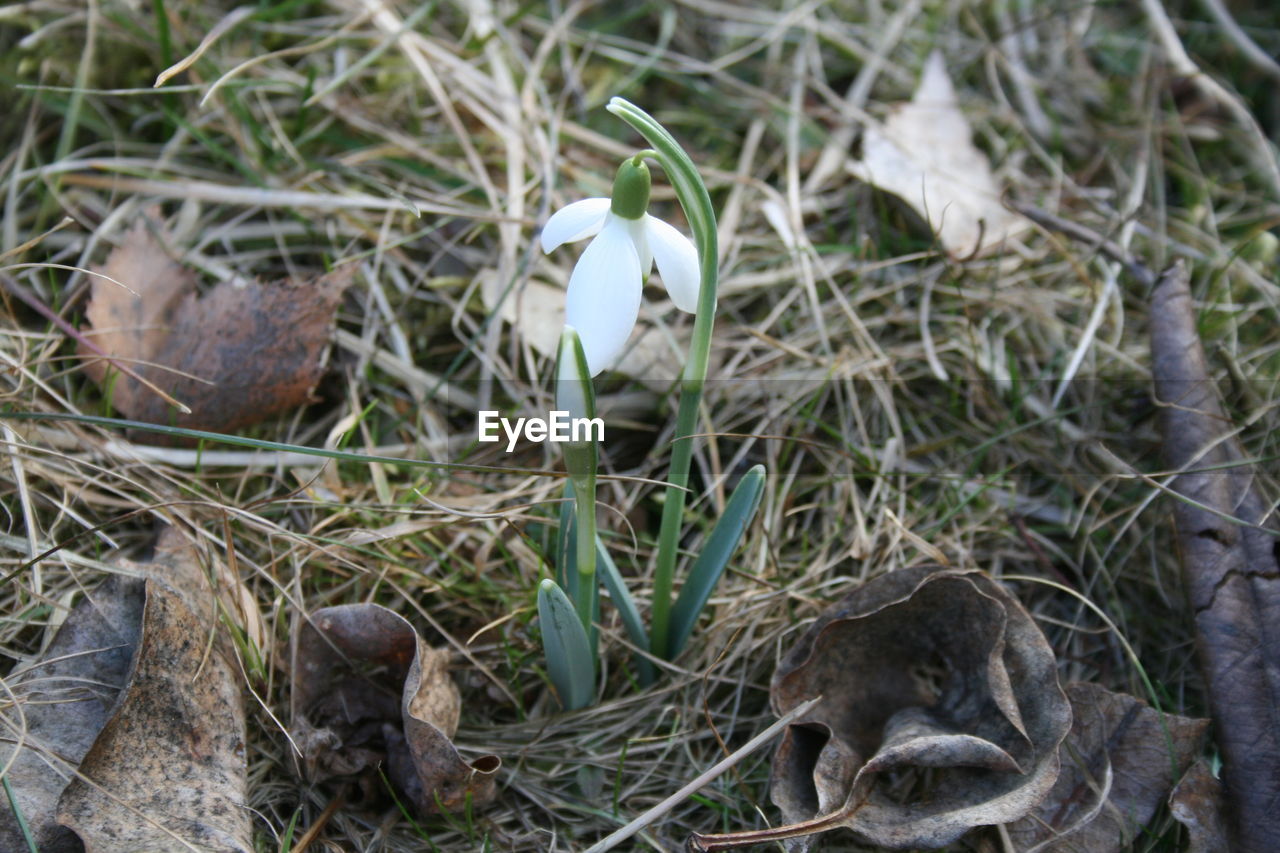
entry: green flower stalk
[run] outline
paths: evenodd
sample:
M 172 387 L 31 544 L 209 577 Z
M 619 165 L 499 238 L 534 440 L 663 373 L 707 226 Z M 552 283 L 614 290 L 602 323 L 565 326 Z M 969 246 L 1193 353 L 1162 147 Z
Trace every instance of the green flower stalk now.
M 681 381 L 681 389 L 668 483 L 660 526 L 658 560 L 655 575 L 650 627 L 651 651 L 660 658 L 671 658 L 678 650 L 671 648 L 669 629 L 675 569 L 693 447 L 691 436 L 695 433 L 698 409 L 708 370 L 710 345 L 717 302 L 718 272 L 718 245 L 715 216 L 707 189 L 692 161 L 672 136 L 649 114 L 624 99 L 616 97 L 609 102 L 608 110 L 631 125 L 647 140 L 676 191 L 678 199 L 693 232 L 700 273 L 693 334 Z

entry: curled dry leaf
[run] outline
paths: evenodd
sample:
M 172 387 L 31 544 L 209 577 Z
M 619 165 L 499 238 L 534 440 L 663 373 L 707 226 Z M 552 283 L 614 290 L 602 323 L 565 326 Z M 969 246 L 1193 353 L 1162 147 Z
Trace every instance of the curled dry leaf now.
M 778 715 L 819 694 L 823 701 L 788 728 L 773 758 L 772 797 L 789 826 L 717 836 L 695 836 L 691 845 L 708 851 L 785 838 L 791 850 L 809 850 L 817 833 L 839 828 L 852 829 L 864 842 L 891 848 L 944 846 L 974 826 L 1009 822 L 1023 816 L 1045 796 L 1059 774 L 1058 747 L 1071 725 L 1070 707 L 1056 677 L 1054 655 L 1031 617 L 1010 593 L 983 573 L 916 567 L 881 575 L 857 589 L 824 614 L 785 657 L 772 679 L 771 700 Z
M 183 849 L 247 852 L 253 849 L 247 798 L 243 706 L 236 669 L 216 633 L 215 606 L 196 555 L 176 530 L 168 529 L 158 542 L 154 558 L 146 563 L 117 560 L 122 576 L 109 578 L 75 606 L 41 660 L 12 680 L 17 703 L 4 717 L 12 734 L 26 733 L 9 779 L 43 853 L 63 851 L 154 853 Z M 0 816 L 0 848 L 25 849 L 6 809 Z
M 1061 772 L 1049 795 L 1028 815 L 1006 827 L 1014 848 L 1022 853 L 1072 853 L 1083 850 L 1093 853 L 1117 852 L 1132 842 L 1168 795 L 1177 778 L 1197 754 L 1209 721 L 1158 712 L 1133 696 L 1117 694 L 1095 684 L 1074 683 L 1065 688 L 1072 705 L 1073 721 L 1071 731 L 1060 750 Z
M 159 395 L 134 379 L 118 375 L 110 385 L 113 406 L 130 419 L 223 432 L 251 424 L 306 402 L 323 373 L 322 355 L 329 343 L 335 309 L 350 280 L 351 268 L 307 282 L 284 281 L 275 284 L 223 282 L 201 297 L 197 296 L 195 275 L 172 259 L 152 231 L 158 227 L 146 218 L 137 224 L 97 271 L 110 278 L 94 275 L 86 315 L 91 327 L 84 335 L 108 355 L 131 366 L 137 373 L 192 409 L 190 414 L 177 413 Z M 85 371 L 99 385 L 107 384 L 109 364 L 99 356 L 84 349 Z
M 987 253 L 1029 228 L 1028 220 L 1005 208 L 987 156 L 973 145 L 971 127 L 960 108 L 940 52 L 934 52 L 928 59 L 912 102 L 897 105 L 882 125 L 868 125 L 862 138 L 863 159 L 850 164 L 850 170 L 857 178 L 902 198 L 929 224 L 948 253 L 958 257 Z
M 1171 470 L 1183 471 L 1169 482 L 1172 490 L 1186 499 L 1173 503 L 1177 539 L 1187 591 L 1194 614 L 1199 659 L 1209 691 L 1209 703 L 1223 757 L 1223 781 L 1233 827 L 1233 846 L 1245 851 L 1274 851 L 1280 835 L 1280 724 L 1276 723 L 1280 700 L 1280 534 L 1274 501 L 1261 494 L 1256 470 L 1234 437 L 1217 395 L 1197 332 L 1187 270 L 1179 263 L 1162 274 L 1153 293 L 1150 320 L 1153 375 L 1166 463 Z
M 496 797 L 496 774 L 502 763 L 497 756 L 485 755 L 468 764 L 450 741 L 457 727 L 462 701 L 447 671 L 448 652 L 429 648 L 409 623 L 394 612 L 373 603 L 327 607 L 315 612 L 299 633 L 294 650 L 292 698 L 294 739 L 303 753 L 308 775 L 317 780 L 362 774 L 385 762 L 391 780 L 424 813 L 462 809 L 468 800 L 478 806 Z
M 1188 844 L 1185 853 L 1220 853 L 1229 849 L 1225 827 L 1222 818 L 1222 784 L 1212 773 L 1207 761 L 1199 758 L 1186 772 L 1169 797 L 1170 810 L 1174 818 L 1187 828 Z

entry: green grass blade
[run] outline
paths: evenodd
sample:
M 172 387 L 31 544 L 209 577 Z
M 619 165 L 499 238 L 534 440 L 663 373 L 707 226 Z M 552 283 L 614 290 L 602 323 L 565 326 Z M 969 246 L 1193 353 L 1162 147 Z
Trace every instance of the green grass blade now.
M 594 667 L 587 635 L 579 620 L 574 605 L 556 583 L 548 578 L 540 583 L 538 594 L 538 607 L 544 651 L 551 680 L 565 709 L 575 710 L 591 704 L 595 691 Z
M 702 550 L 696 559 L 671 613 L 668 642 L 668 649 L 671 659 L 679 654 L 691 633 L 714 588 L 756 511 L 762 495 L 764 482 L 764 467 L 756 464 L 742 479 L 732 493 L 722 516 L 716 523 Z
M 20 808 L 8 777 L 0 777 L 6 797 L 20 834 L 26 843 L 29 853 L 39 853 L 31 831 L 23 813 Z
M 197 441 L 205 441 L 262 450 L 295 453 L 352 462 L 377 463 L 434 469 L 512 474 L 528 474 L 544 476 L 561 476 L 556 472 L 547 470 L 454 463 L 335 450 L 265 440 L 188 428 L 168 426 L 124 419 L 65 413 L 23 412 L 0 410 L 0 421 L 9 420 L 24 421 L 31 420 L 85 423 L 108 428 L 135 430 Z

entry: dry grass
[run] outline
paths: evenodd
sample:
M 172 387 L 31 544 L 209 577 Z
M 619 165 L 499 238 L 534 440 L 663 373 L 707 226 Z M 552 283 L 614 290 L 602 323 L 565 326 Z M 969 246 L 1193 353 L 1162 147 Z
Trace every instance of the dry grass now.
M 1063 675 L 1142 693 L 1134 663 L 1087 601 L 1116 623 L 1169 710 L 1204 712 L 1165 502 L 1160 496 L 1145 334 L 1145 291 L 1086 246 L 1038 232 L 1002 257 L 953 261 L 939 254 L 906 208 L 849 177 L 841 166 L 863 119 L 908 96 L 927 52 L 942 49 L 976 131 L 1015 196 L 1087 225 L 1153 262 L 1191 257 L 1206 340 L 1248 450 L 1274 473 L 1280 427 L 1280 290 L 1274 278 L 1280 196 L 1261 160 L 1276 154 L 1226 101 L 1173 75 L 1150 20 L 1126 4 L 806 2 L 784 11 L 714 1 L 631 6 L 438 3 L 393 42 L 413 3 L 262 3 L 158 91 L 151 83 L 229 16 L 222 4 L 37 1 L 0 8 L 0 89 L 10 106 L 0 127 L 0 251 L 9 251 L 71 217 L 75 221 L 4 260 L 6 279 L 79 323 L 86 288 L 83 268 L 102 259 L 144 207 L 159 202 L 188 261 L 210 281 L 358 265 L 320 402 L 248 433 L 274 441 L 471 464 L 556 468 L 553 450 L 507 453 L 474 442 L 476 406 L 545 411 L 549 363 L 487 309 L 482 286 L 516 300 L 530 282 L 564 283 L 573 253 L 543 259 L 531 238 L 552 208 L 599 193 L 636 140 L 601 107 L 617 93 L 657 114 L 701 163 L 720 212 L 723 280 L 705 428 L 694 460 L 697 519 L 713 516 L 734 476 L 759 461 L 770 471 L 761 512 L 701 631 L 653 690 L 636 689 L 621 628 L 606 606 L 603 702 L 563 717 L 549 704 L 534 620 L 543 520 L 554 514 L 560 483 L 551 477 L 430 471 L 216 447 L 152 452 L 118 431 L 54 421 L 8 421 L 0 470 L 5 573 L 20 569 L 1 594 L 0 644 L 10 665 L 32 657 L 77 590 L 99 580 L 115 552 L 143 553 L 161 525 L 182 523 L 216 560 L 230 554 L 257 600 L 264 644 L 244 660 L 250 712 L 250 776 L 260 850 L 280 850 L 285 826 L 312 827 L 338 790 L 299 781 L 286 737 L 263 706 L 286 720 L 288 640 L 307 613 L 326 604 L 373 600 L 403 613 L 433 642 L 453 647 L 464 698 L 462 746 L 504 756 L 503 797 L 483 813 L 411 824 L 387 799 L 338 808 L 319 830 L 310 850 L 422 850 L 543 850 L 582 849 L 658 801 L 768 724 L 767 684 L 777 658 L 820 607 L 870 574 L 930 560 L 1035 579 L 1014 584 L 1060 653 Z M 2 321 L 0 389 L 6 411 L 108 414 L 62 333 L 10 298 Z M 655 376 L 604 385 L 610 474 L 661 478 L 675 395 Z M 719 831 L 777 820 L 766 798 L 767 750 L 752 755 L 642 835 L 653 849 L 675 849 L 690 830 Z M 1275 136 L 1280 108 L 1274 82 L 1189 1 L 1168 12 L 1188 51 Z M 602 485 L 602 523 L 644 609 L 658 513 L 654 487 L 623 478 Z M 644 317 L 679 343 L 691 324 L 649 302 Z M 1274 55 L 1280 30 L 1261 8 L 1245 30 Z M 1174 849 L 1179 831 L 1164 817 L 1136 849 Z M 761 210 L 777 204 L 795 239 L 788 243 Z

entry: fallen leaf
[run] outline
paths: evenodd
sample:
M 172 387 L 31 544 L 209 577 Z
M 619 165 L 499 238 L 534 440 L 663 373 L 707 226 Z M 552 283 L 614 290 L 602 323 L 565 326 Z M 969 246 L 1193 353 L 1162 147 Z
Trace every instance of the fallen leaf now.
M 1074 683 L 1065 688 L 1072 705 L 1073 724 L 1070 733 L 1059 750 L 1062 770 L 1050 794 L 1027 816 L 1005 827 L 1015 849 L 1024 853 L 1072 853 L 1083 850 L 1096 853 L 1121 850 L 1135 840 L 1199 750 L 1208 721 L 1158 712 L 1133 696 L 1114 693 L 1096 684 Z
M 247 798 L 243 708 L 237 672 L 217 631 L 217 607 L 195 552 L 172 527 L 162 534 L 151 562 L 116 561 L 124 576 L 109 578 L 74 607 L 41 661 L 14 678 L 16 703 L 6 716 L 7 729 L 22 732 L 18 714 L 25 718 L 26 743 L 15 760 L 11 784 L 42 851 L 161 853 L 178 849 L 246 852 L 253 849 Z M 22 849 L 8 813 L 0 817 L 0 837 L 5 849 Z
M 892 848 L 944 846 L 973 826 L 1010 822 L 1024 815 L 1048 793 L 1059 773 L 1058 747 L 1071 726 L 1070 707 L 1057 679 L 1054 655 L 1032 618 L 1010 593 L 982 572 L 915 567 L 884 574 L 859 587 L 820 617 L 782 661 L 771 684 L 774 713 L 783 714 L 810 697 L 822 695 L 820 704 L 789 726 L 774 756 L 771 797 L 788 825 L 772 829 L 693 837 L 702 850 L 715 850 L 773 840 L 787 840 L 789 850 L 809 850 L 817 833 L 839 828 L 850 829 L 865 843 Z
M 410 624 L 399 615 L 376 604 L 354 604 L 324 608 L 315 612 L 299 633 L 294 652 L 292 697 L 294 740 L 302 751 L 308 777 L 317 781 L 364 774 L 385 763 L 391 780 L 424 813 L 461 810 L 469 800 L 474 805 L 486 804 L 496 796 L 496 774 L 502 763 L 497 756 L 485 755 L 468 764 L 450 740 L 456 731 L 461 705 L 459 693 L 448 673 L 448 652 L 429 648 Z
M 1169 807 L 1173 817 L 1187 828 L 1188 845 L 1184 853 L 1222 853 L 1229 849 L 1222 817 L 1222 784 L 1212 773 L 1207 761 L 1199 758 L 1186 772 L 1169 797 Z
M 223 282 L 201 297 L 197 295 L 195 274 L 172 259 L 152 231 L 156 226 L 145 218 L 135 226 L 97 271 L 110 278 L 93 276 L 85 336 L 111 357 L 132 366 L 137 373 L 192 409 L 190 414 L 180 413 L 140 382 L 118 374 L 108 384 L 109 366 L 101 357 L 82 348 L 86 372 L 96 383 L 110 388 L 114 408 L 133 420 L 227 432 L 312 400 L 310 393 L 323 374 L 322 355 L 329 342 L 334 313 L 351 276 L 351 267 L 309 282 L 284 281 L 275 284 Z
M 148 581 L 144 625 L 131 678 L 120 709 L 106 725 L 81 763 L 80 775 L 69 784 L 59 800 L 57 819 L 81 836 L 87 852 L 128 850 L 132 853 L 167 853 L 188 845 L 198 850 L 248 852 L 254 850 L 247 803 L 243 706 L 235 666 L 217 651 L 209 651 L 209 627 L 201 624 L 179 595 L 160 583 Z
M 549 358 L 556 357 L 565 316 L 565 290 L 537 279 L 529 279 L 519 291 L 504 295 L 495 270 L 481 271 L 481 293 L 486 309 L 492 311 L 501 302 L 500 315 L 536 353 Z M 641 320 L 617 363 L 610 369 L 645 382 L 659 389 L 665 389 L 681 375 L 680 351 L 659 329 Z
M 144 580 L 114 575 L 80 598 L 38 661 L 7 680 L 14 702 L 0 717 L 6 739 L 0 743 L 0 767 L 8 766 L 7 778 L 40 852 L 82 851 L 82 843 L 70 830 L 55 822 L 57 800 L 105 724 L 128 678 L 141 627 Z M 0 807 L 0 850 L 20 850 L 26 847 L 10 809 Z M 12 751 L 12 740 L 21 743 L 15 756 Z
M 912 101 L 895 106 L 884 123 L 867 125 L 862 140 L 862 160 L 849 163 L 849 171 L 857 178 L 903 199 L 929 224 L 948 253 L 956 258 L 991 252 L 1028 229 L 1028 220 L 1005 208 L 988 157 L 973 145 L 971 128 L 961 109 L 940 52 L 934 52 L 928 59 Z
M 1273 850 L 1280 835 L 1280 730 L 1275 713 L 1280 706 L 1280 548 L 1273 501 L 1261 495 L 1253 462 L 1243 452 L 1219 403 L 1198 335 L 1187 270 L 1180 262 L 1163 272 L 1152 295 L 1150 323 L 1153 376 L 1166 464 L 1173 471 L 1186 471 L 1171 479 L 1168 486 L 1184 499 L 1174 502 L 1173 511 L 1184 577 L 1194 617 L 1199 661 L 1208 688 L 1210 709 L 1223 759 L 1222 778 L 1232 823 L 1233 846 L 1243 850 Z

